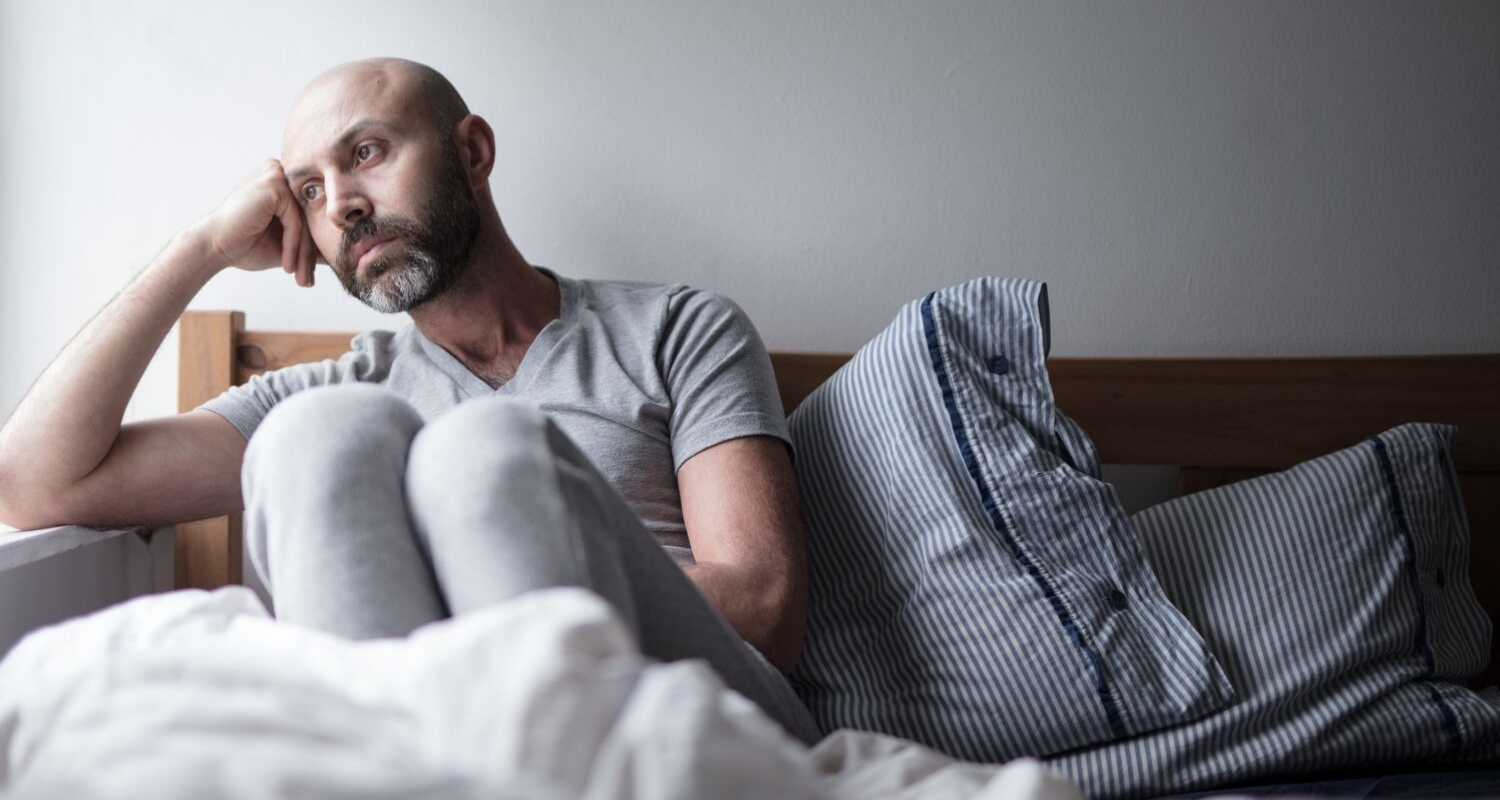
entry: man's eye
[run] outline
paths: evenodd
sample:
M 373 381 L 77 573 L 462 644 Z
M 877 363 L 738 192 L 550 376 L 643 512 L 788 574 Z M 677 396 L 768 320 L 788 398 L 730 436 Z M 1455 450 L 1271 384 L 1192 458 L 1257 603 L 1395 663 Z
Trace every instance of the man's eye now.
M 359 146 L 356 150 L 356 156 L 359 161 L 365 161 L 373 157 L 379 153 L 380 149 L 378 145 L 370 143 L 366 143 Z
M 301 190 L 301 194 L 304 200 L 310 202 L 315 200 L 319 195 L 321 191 L 321 187 L 316 184 L 306 184 Z

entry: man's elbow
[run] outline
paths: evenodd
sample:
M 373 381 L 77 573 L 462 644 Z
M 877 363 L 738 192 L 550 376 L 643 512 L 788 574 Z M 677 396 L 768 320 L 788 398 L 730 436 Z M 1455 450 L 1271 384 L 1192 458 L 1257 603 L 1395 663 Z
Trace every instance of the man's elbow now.
M 790 675 L 800 657 L 802 649 L 802 636 L 793 637 L 789 636 L 778 640 L 769 648 L 770 652 L 763 653 L 767 660 L 779 671 L 784 675 Z
M 21 530 L 33 530 L 72 523 L 67 517 L 66 509 L 57 502 L 60 492 L 29 484 L 13 472 L 0 469 L 0 523 Z
M 806 622 L 807 600 L 805 581 L 799 580 L 796 571 L 769 568 L 763 564 L 749 565 L 700 561 L 686 568 L 687 574 L 706 598 L 722 615 L 740 637 L 757 651 L 773 666 L 788 675 L 801 654 Z
M 27 507 L 24 502 L 24 498 L 19 497 L 13 482 L 6 479 L 4 475 L 0 473 L 0 524 L 21 530 L 27 530 L 46 526 L 37 523 L 37 518 L 34 514 L 34 510 Z
M 34 530 L 54 526 L 58 523 L 52 521 L 51 517 L 24 503 L 18 504 L 8 497 L 4 489 L 0 489 L 0 524 L 19 530 Z
M 784 674 L 790 675 L 801 655 L 805 637 L 807 609 L 806 592 L 798 587 L 786 586 L 769 593 L 766 599 L 766 618 L 776 621 L 769 630 L 763 654 L 771 664 Z

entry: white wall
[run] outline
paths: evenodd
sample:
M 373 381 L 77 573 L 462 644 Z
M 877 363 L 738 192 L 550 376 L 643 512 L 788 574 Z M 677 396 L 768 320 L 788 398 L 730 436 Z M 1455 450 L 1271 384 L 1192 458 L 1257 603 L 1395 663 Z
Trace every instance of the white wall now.
M 1246 355 L 1500 351 L 1500 4 L 1489 2 L 879 2 L 864 0 L 453 2 L 8 2 L 0 4 L 0 415 L 7 415 L 54 353 L 179 228 L 209 210 L 278 145 L 284 113 L 301 84 L 328 65 L 353 57 L 395 53 L 442 69 L 497 130 L 501 153 L 494 184 L 501 212 L 525 255 L 572 275 L 684 281 L 725 291 L 746 306 L 773 348 L 851 350 L 878 330 L 904 300 L 986 272 L 1050 281 L 1058 355 Z M 317 290 L 300 291 L 279 273 L 221 275 L 193 305 L 245 309 L 252 326 L 342 329 L 392 323 L 346 299 L 326 271 Z M 167 341 L 130 408 L 132 419 L 175 410 L 175 340 Z

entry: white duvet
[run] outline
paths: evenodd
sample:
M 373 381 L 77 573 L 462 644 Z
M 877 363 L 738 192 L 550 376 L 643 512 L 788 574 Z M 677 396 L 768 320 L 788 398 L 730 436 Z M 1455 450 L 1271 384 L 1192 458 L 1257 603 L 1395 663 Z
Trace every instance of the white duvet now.
M 403 639 L 354 642 L 272 620 L 251 590 L 236 586 L 209 592 L 189 590 L 144 597 L 30 634 L 0 664 L 0 796 L 90 798 L 736 798 L 1006 798 L 1016 800 L 1080 800 L 1077 790 L 1030 760 L 994 767 L 957 762 L 909 742 L 841 730 L 810 750 L 785 735 L 699 661 L 660 664 L 644 658 L 603 601 L 581 589 L 539 591 L 473 615 L 429 624 Z

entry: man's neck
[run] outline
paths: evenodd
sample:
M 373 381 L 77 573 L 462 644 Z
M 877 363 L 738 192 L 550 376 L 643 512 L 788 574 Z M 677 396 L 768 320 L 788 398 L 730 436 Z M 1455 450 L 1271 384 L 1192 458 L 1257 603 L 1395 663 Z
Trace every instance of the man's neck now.
M 423 335 L 458 359 L 466 368 L 494 387 L 510 378 L 539 332 L 560 314 L 560 290 L 556 282 L 528 264 L 518 251 L 504 242 L 491 253 L 479 252 L 455 284 L 440 296 L 410 311 L 411 318 Z

